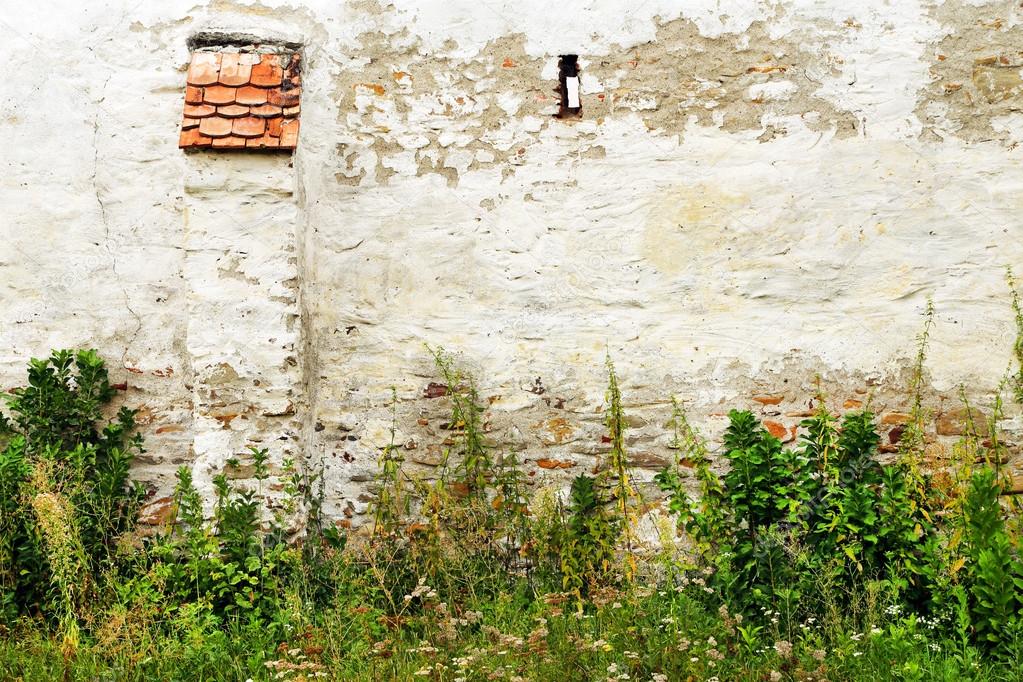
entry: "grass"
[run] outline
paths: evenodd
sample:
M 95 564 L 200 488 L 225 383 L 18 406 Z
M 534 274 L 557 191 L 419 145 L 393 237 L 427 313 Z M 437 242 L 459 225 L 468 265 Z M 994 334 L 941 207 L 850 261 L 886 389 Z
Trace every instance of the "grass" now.
M 533 594 L 525 587 L 453 609 L 422 592 L 413 613 L 398 626 L 371 608 L 347 606 L 311 614 L 316 622 L 297 627 L 279 644 L 257 625 L 230 621 L 224 631 L 179 617 L 170 626 L 153 621 L 109 641 L 84 643 L 72 661 L 64 661 L 59 642 L 27 623 L 0 642 L 0 677 L 13 680 L 154 680 L 328 679 L 333 680 L 691 680 L 1020 680 L 1016 661 L 984 659 L 973 648 L 959 646 L 943 635 L 943 625 L 905 616 L 891 605 L 869 614 L 864 630 L 845 620 L 801 623 L 788 629 L 768 617 L 762 626 L 743 625 L 696 582 L 670 589 L 636 588 L 628 592 L 610 590 L 596 598 L 581 612 L 568 608 L 562 596 Z

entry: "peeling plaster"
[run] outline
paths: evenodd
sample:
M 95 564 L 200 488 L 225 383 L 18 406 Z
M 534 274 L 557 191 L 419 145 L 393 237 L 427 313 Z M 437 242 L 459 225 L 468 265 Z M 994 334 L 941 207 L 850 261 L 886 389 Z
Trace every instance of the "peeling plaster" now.
M 342 164 L 335 178 L 343 184 L 384 184 L 394 175 L 442 174 L 450 186 L 457 186 L 459 175 L 470 170 L 513 167 L 546 135 L 563 135 L 577 122 L 554 119 L 558 111 L 556 55 L 532 56 L 526 52 L 526 35 L 505 36 L 487 42 L 470 58 L 458 47 L 427 54 L 421 39 L 412 39 L 405 26 L 395 34 L 369 33 L 358 36 L 360 55 L 387 55 L 384 59 L 366 56 L 341 64 L 341 78 L 335 80 L 334 100 L 339 102 L 338 121 L 352 136 L 336 149 Z M 704 38 L 692 21 L 680 19 L 658 25 L 653 41 L 630 48 L 615 45 L 610 56 L 580 60 L 587 99 L 586 119 L 597 123 L 573 132 L 581 155 L 600 159 L 605 152 L 599 142 L 605 121 L 637 116 L 653 135 L 681 136 L 690 121 L 731 131 L 764 130 L 764 120 L 774 121 L 774 135 L 785 134 L 787 117 L 810 130 L 833 131 L 841 138 L 856 134 L 857 118 L 814 94 L 821 86 L 817 75 L 823 56 L 804 51 L 798 36 L 770 37 L 767 24 L 753 21 L 743 33 Z
M 929 48 L 931 80 L 923 90 L 916 113 L 926 125 L 921 134 L 939 139 L 952 136 L 971 142 L 996 140 L 1004 144 L 1015 145 L 1023 138 L 1023 121 L 1019 119 L 1020 99 L 1023 94 L 1023 15 L 1017 2 L 998 2 L 974 6 L 946 1 L 935 9 L 935 16 L 942 26 L 942 38 Z

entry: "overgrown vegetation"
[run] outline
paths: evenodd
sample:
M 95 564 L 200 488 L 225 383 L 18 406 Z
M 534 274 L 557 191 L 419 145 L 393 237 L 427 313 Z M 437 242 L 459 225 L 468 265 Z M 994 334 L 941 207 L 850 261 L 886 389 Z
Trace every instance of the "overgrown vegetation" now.
M 932 314 L 929 307 L 909 390 L 912 408 L 896 452 L 881 456 L 877 419 L 867 408 L 837 415 L 821 391 L 794 447 L 785 447 L 748 411 L 732 410 L 717 460 L 677 399 L 669 421 L 677 460 L 655 478 L 666 496 L 658 547 L 637 532 L 651 501 L 641 499 L 628 464 L 625 409 L 615 367 L 608 360 L 604 448 L 591 472 L 576 476 L 566 491 L 549 486 L 531 490 L 514 455 L 493 447 L 477 386 L 441 348 L 432 350 L 450 409 L 435 475 L 417 475 L 403 466 L 395 392 L 390 444 L 381 449 L 369 529 L 342 531 L 323 518 L 325 480 L 288 462 L 273 466 L 267 451 L 254 448 L 231 464 L 252 471 L 244 483 L 216 476 L 207 509 L 188 468 L 179 470 L 171 523 L 142 536 L 133 527 L 142 492 L 128 480 L 131 458 L 143 448 L 130 409 L 104 422 L 114 390 L 96 353 L 61 351 L 30 365 L 28 386 L 10 394 L 0 457 L 0 676 L 4 679 L 244 679 L 613 680 L 1014 680 L 1023 650 L 1023 571 L 1017 511 L 1003 501 L 1005 441 L 998 434 L 1001 398 L 993 398 L 991 422 L 976 425 L 962 390 L 968 424 L 947 470 L 927 467 L 923 376 Z M 1006 382 L 1018 403 L 1023 320 L 1014 290 L 1013 306 L 1020 332 Z
M 0 617 L 9 622 L 19 615 L 50 618 L 61 622 L 72 640 L 87 603 L 93 599 L 101 577 L 117 568 L 117 540 L 133 526 L 143 491 L 129 481 L 129 469 L 134 455 L 142 450 L 142 437 L 133 434 L 135 413 L 122 407 L 113 421 L 103 424 L 102 410 L 115 395 L 102 360 L 93 351 L 56 351 L 50 358 L 30 362 L 27 387 L 16 389 L 7 397 L 9 417 L 0 416 L 0 566 Z

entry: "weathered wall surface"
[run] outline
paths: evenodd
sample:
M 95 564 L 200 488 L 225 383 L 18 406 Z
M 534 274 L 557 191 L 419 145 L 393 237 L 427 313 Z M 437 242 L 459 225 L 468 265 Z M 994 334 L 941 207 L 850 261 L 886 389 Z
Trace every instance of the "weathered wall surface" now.
M 0 385 L 20 382 L 26 360 L 56 347 L 95 346 L 108 357 L 130 405 L 141 405 L 149 451 L 137 469 L 159 500 L 168 493 L 176 465 L 191 462 L 204 485 L 250 444 L 327 469 L 329 510 L 358 524 L 368 505 L 379 448 L 389 441 L 391 387 L 398 396 L 399 435 L 413 471 L 429 476 L 445 435 L 446 403 L 424 391 L 439 376 L 424 344 L 446 347 L 479 381 L 494 442 L 516 451 L 537 483 L 591 468 L 602 447 L 603 357 L 610 352 L 623 379 L 634 463 L 648 472 L 671 459 L 666 428 L 671 393 L 691 406 L 696 422 L 715 437 L 730 406 L 754 406 L 787 433 L 807 408 L 819 373 L 836 407 L 869 401 L 882 413 L 897 412 L 927 296 L 938 309 L 929 362 L 932 407 L 944 433 L 960 381 L 983 399 L 1004 373 L 1014 333 L 1003 270 L 1023 257 L 1018 143 L 1023 137 L 1020 35 L 1023 13 L 1013 2 L 776 3 L 603 0 L 586 4 L 525 2 L 131 2 L 42 1 L 7 10 L 0 19 L 9 78 L 0 110 L 4 143 L 0 233 Z M 176 148 L 190 35 L 200 32 L 240 32 L 304 45 L 301 140 L 293 157 L 181 152 Z M 557 119 L 557 57 L 580 54 L 584 111 L 579 119 Z M 544 458 L 566 464 L 556 471 L 537 466 Z

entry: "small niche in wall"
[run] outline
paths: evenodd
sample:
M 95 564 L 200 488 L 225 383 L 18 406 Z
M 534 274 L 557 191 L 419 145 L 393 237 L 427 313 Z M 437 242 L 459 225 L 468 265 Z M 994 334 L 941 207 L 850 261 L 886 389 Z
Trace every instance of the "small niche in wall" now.
M 579 74 L 578 55 L 572 54 L 568 54 L 559 56 L 559 92 L 561 98 L 558 117 L 563 118 L 580 117 L 582 112 Z

